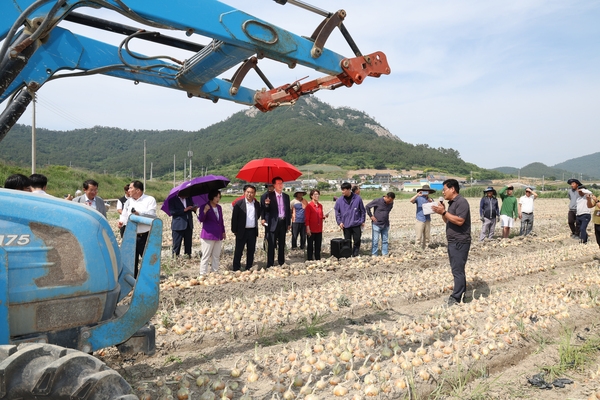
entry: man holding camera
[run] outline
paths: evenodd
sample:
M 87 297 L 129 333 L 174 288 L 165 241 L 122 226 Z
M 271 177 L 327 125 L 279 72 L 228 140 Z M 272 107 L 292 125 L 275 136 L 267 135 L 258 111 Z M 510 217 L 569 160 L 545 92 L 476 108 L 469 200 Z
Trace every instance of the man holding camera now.
M 434 202 L 428 195 L 435 193 L 435 190 L 431 189 L 429 185 L 426 184 L 421 188 L 417 190 L 417 194 L 413 196 L 410 200 L 411 203 L 416 204 L 416 217 L 415 232 L 416 234 L 415 245 L 421 247 L 422 251 L 429 244 L 431 237 L 430 231 L 431 229 L 431 215 L 423 213 L 423 204 Z
M 119 223 L 119 229 L 123 224 L 122 220 L 128 221 L 130 215 L 141 215 L 147 217 L 156 217 L 156 201 L 153 196 L 144 195 L 144 184 L 140 181 L 136 180 L 131 182 L 129 189 L 129 198 L 124 206 Z M 138 274 L 138 267 L 139 259 L 143 254 L 147 240 L 150 226 L 141 224 L 137 224 L 137 230 L 135 263 L 134 278 L 136 278 Z

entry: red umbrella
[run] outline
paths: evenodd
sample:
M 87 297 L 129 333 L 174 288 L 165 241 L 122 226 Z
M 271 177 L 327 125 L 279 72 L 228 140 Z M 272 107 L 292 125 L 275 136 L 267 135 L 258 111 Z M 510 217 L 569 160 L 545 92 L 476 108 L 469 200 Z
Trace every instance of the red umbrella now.
M 302 175 L 302 172 L 292 165 L 281 159 L 275 158 L 264 158 L 250 161 L 240 170 L 236 176 L 238 178 L 250 182 L 258 182 L 271 183 L 272 179 L 276 177 L 281 177 L 283 181 L 291 181 L 295 180 Z

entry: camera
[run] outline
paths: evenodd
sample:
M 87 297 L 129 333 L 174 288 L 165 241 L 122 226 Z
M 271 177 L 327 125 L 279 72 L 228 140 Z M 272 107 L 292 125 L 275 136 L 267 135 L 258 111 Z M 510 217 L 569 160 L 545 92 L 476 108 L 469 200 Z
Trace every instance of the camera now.
M 136 212 L 135 208 L 132 208 L 130 212 L 132 213 L 132 214 Z

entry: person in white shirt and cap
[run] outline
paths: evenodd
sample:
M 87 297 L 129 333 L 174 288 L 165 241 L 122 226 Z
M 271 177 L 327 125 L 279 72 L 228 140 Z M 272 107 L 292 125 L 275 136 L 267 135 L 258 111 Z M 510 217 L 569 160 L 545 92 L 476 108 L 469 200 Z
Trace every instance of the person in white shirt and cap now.
M 577 189 L 578 189 L 579 196 L 576 202 L 577 207 L 576 216 L 576 223 L 579 228 L 580 232 L 580 243 L 586 244 L 588 240 L 587 227 L 591 219 L 591 211 L 588 205 L 588 200 L 591 196 L 592 192 L 588 190 L 584 185 L 579 185 Z
M 533 191 L 531 187 L 527 187 L 525 190 L 525 195 L 520 197 L 518 205 L 518 214 L 521 221 L 520 236 L 525 236 L 531 233 L 533 227 L 534 215 L 534 200 L 538 197 L 537 193 Z

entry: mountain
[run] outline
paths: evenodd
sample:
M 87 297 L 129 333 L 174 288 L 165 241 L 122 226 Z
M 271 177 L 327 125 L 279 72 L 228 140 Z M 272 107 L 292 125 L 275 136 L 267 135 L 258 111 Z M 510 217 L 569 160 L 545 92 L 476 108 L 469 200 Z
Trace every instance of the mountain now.
M 564 180 L 573 177 L 579 178 L 581 174 L 555 167 L 550 167 L 542 163 L 536 162 L 527 165 L 522 168 L 506 167 L 502 167 L 494 168 L 494 170 L 502 173 L 515 176 L 519 175 L 523 177 L 531 177 L 540 178 L 544 177 L 548 179 Z M 585 174 L 583 174 L 582 179 L 587 180 L 593 180 L 595 177 L 600 176 L 599 172 L 598 174 L 593 176 Z
M 563 169 L 569 171 L 574 171 L 576 176 L 580 173 L 586 175 L 592 176 L 600 179 L 600 152 L 592 154 L 583 156 L 576 158 L 571 159 L 561 163 L 555 165 L 554 168 L 558 168 Z
M 458 150 L 442 148 L 432 148 L 425 144 L 414 145 L 402 141 L 365 113 L 351 108 L 334 108 L 314 97 L 306 97 L 298 100 L 294 106 L 280 108 L 268 113 L 262 113 L 254 108 L 236 113 L 227 119 L 206 128 L 191 132 L 185 131 L 129 130 L 99 126 L 93 128 L 68 131 L 54 131 L 37 128 L 38 164 L 70 165 L 95 171 L 140 176 L 142 171 L 144 141 L 147 148 L 147 165 L 152 164 L 154 176 L 169 174 L 173 171 L 173 158 L 179 171 L 191 150 L 194 170 L 208 166 L 212 173 L 226 167 L 239 168 L 251 159 L 266 157 L 279 157 L 298 166 L 306 164 L 330 164 L 348 168 L 403 169 L 424 169 L 466 176 L 472 171 L 476 179 L 490 179 L 502 175 L 496 172 L 485 170 L 461 160 Z M 22 165 L 30 164 L 30 127 L 17 124 L 0 144 L 0 159 Z
M 505 174 L 512 175 L 516 175 L 519 173 L 519 169 L 518 168 L 505 166 L 506 167 L 498 167 L 493 169 L 495 170 Z

